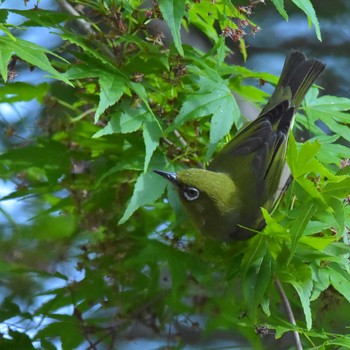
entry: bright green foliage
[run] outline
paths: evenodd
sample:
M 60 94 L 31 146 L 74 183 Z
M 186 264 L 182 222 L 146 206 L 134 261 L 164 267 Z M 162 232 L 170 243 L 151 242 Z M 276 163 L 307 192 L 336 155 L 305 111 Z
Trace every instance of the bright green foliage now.
M 292 2 L 304 12 L 308 17 L 308 21 L 310 25 L 314 25 L 316 33 L 317 38 L 321 41 L 321 34 L 319 22 L 317 17 L 313 6 L 311 1 L 309 0 L 292 0 Z M 271 0 L 274 4 L 281 15 L 283 17 L 287 20 L 288 20 L 288 15 L 284 7 L 284 0 Z
M 296 119 L 295 129 L 310 132 L 309 140 L 289 140 L 288 160 L 294 179 L 278 208 L 272 213 L 264 212 L 267 228 L 248 241 L 225 244 L 203 240 L 190 226 L 172 189 L 163 197 L 166 184 L 151 169 L 173 170 L 204 165 L 246 121 L 237 108 L 236 95 L 259 106 L 266 102 L 267 94 L 257 87 L 258 78 L 275 85 L 278 77 L 225 63 L 231 41 L 236 44 L 234 54 L 244 59 L 250 54 L 243 39 L 250 33 L 259 39 L 259 31 L 249 10 L 260 11 L 266 6 L 255 0 L 250 7 L 241 7 L 230 1 L 162 1 L 151 3 L 137 0 L 121 1 L 96 1 L 70 1 L 83 16 L 63 8 L 51 11 L 40 9 L 46 2 L 40 1 L 36 10 L 29 1 L 25 10 L 12 9 L 13 1 L 1 1 L 0 20 L 0 73 L 2 78 L 0 101 L 15 105 L 19 122 L 7 121 L 5 113 L 0 118 L 2 133 L 0 163 L 1 192 L 0 211 L 0 236 L 1 326 L 0 349 L 116 349 L 122 345 L 142 342 L 140 331 L 144 329 L 163 346 L 186 348 L 186 333 L 203 335 L 203 343 L 211 347 L 209 338 L 222 340 L 222 333 L 242 335 L 253 349 L 264 349 L 264 343 L 255 330 L 265 327 L 278 338 L 292 330 L 297 330 L 306 349 L 350 349 L 349 319 L 350 309 L 349 240 L 350 214 L 349 118 L 350 99 L 324 95 L 319 98 L 316 86 L 309 92 Z M 48 29 L 63 40 L 59 47 L 53 51 L 25 40 L 20 35 L 32 27 Z M 209 40 L 208 53 L 181 42 L 180 27 L 191 30 L 195 27 Z M 290 324 L 275 285 L 276 278 L 280 281 L 295 314 L 297 325 Z M 320 29 L 311 1 L 294 2 L 305 13 L 320 39 Z M 33 101 L 42 105 L 39 117 L 17 108 L 16 102 Z M 42 71 L 53 79 L 48 83 L 31 81 L 31 68 Z M 265 4 L 287 18 L 283 0 Z M 15 25 L 8 22 L 13 13 L 22 16 L 22 22 Z M 168 26 L 169 35 L 164 37 L 161 25 Z M 15 212 L 6 204 L 15 202 Z

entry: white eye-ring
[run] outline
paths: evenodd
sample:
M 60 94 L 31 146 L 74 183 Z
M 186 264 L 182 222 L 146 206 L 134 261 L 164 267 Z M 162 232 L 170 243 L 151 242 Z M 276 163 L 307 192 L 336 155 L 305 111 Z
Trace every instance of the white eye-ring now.
M 200 193 L 198 189 L 193 187 L 188 187 L 190 188 L 186 188 L 183 193 L 184 197 L 189 201 L 191 201 L 195 200 L 199 197 Z

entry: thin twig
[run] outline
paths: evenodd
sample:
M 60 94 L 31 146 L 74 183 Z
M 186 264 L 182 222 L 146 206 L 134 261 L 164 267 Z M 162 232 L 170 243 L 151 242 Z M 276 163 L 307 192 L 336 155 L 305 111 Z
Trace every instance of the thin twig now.
M 182 145 L 186 147 L 187 145 L 187 144 L 186 140 L 185 140 L 177 129 L 175 129 L 174 132 L 175 135 L 179 140 Z
M 290 304 L 286 294 L 280 281 L 276 277 L 275 282 L 275 284 L 278 291 L 280 295 L 287 313 L 288 318 L 291 323 L 296 326 L 296 323 L 294 315 Z M 303 348 L 301 342 L 299 333 L 297 331 L 293 331 L 295 341 L 296 349 L 299 350 L 303 350 Z
M 92 33 L 93 32 L 91 24 L 82 18 L 76 18 L 76 23 L 77 23 L 82 34 L 86 34 L 87 35 Z M 82 15 L 72 7 L 67 1 L 63 0 L 62 0 L 58 2 L 58 5 L 62 8 L 68 13 L 76 17 L 80 17 Z
M 65 0 L 60 0 L 59 2 L 58 0 L 58 5 L 66 12 L 76 17 L 76 22 L 81 33 L 81 34 L 88 35 L 94 33 L 94 31 L 91 24 L 87 21 L 85 19 L 81 18 L 82 15 L 76 10 Z M 103 52 L 106 56 L 107 57 L 113 62 L 115 61 L 115 56 L 113 52 L 101 42 L 97 40 L 93 40 L 94 45 Z

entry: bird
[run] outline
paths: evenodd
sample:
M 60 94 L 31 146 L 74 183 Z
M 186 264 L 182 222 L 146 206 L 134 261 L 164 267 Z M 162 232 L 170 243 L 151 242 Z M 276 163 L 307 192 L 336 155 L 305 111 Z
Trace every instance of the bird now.
M 266 225 L 261 208 L 270 213 L 274 210 L 283 194 L 291 181 L 291 175 L 286 160 L 286 153 L 289 135 L 291 131 L 295 114 L 307 92 L 317 78 L 325 68 L 325 64 L 315 58 L 308 59 L 301 51 L 291 50 L 286 57 L 280 78 L 269 100 L 256 119 L 243 127 L 229 143 L 215 156 L 206 169 L 194 168 L 183 169 L 176 172 L 170 172 L 162 170 L 152 170 L 156 173 L 172 183 L 177 190 L 180 200 L 196 229 L 205 237 L 220 241 L 245 240 L 262 231 Z

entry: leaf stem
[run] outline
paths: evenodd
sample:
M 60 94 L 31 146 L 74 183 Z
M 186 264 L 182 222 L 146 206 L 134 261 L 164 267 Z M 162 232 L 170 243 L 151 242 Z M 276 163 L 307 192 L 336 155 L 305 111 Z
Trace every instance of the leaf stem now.
M 296 322 L 295 319 L 290 303 L 281 283 L 278 278 L 275 278 L 275 285 L 279 293 L 285 308 L 289 320 L 292 324 L 296 326 Z M 303 350 L 303 348 L 301 342 L 299 333 L 297 331 L 293 331 L 295 341 L 296 349 L 299 350 Z

